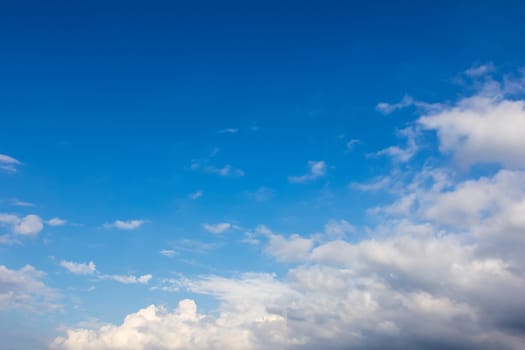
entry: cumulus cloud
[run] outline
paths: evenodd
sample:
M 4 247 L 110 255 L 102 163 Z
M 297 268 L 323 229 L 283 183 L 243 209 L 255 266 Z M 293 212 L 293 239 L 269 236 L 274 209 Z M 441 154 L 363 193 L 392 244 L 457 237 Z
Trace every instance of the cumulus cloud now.
M 225 232 L 231 229 L 232 228 L 232 224 L 231 223 L 223 222 L 224 223 L 210 224 L 203 224 L 202 227 L 209 232 L 213 233 L 214 234 L 220 234 Z
M 62 260 L 59 264 L 70 272 L 74 274 L 83 275 L 92 275 L 96 273 L 96 268 L 95 264 L 91 261 L 88 263 L 74 263 L 76 262 Z
M 21 165 L 22 163 L 18 160 L 10 156 L 4 154 L 0 154 L 0 170 L 2 170 L 6 172 L 13 173 L 17 171 L 17 166 Z
M 141 220 L 135 219 L 133 220 L 117 220 L 112 223 L 108 223 L 104 224 L 104 228 L 115 228 L 123 230 L 132 230 L 136 229 L 140 227 L 144 224 L 148 222 L 147 220 Z
M 326 175 L 326 170 L 327 166 L 324 161 L 308 161 L 309 172 L 307 174 L 299 176 L 289 176 L 288 179 L 290 183 L 301 183 L 299 184 L 310 182 L 318 178 Z
M 436 131 L 439 141 L 439 147 L 441 152 L 452 154 L 460 165 L 466 167 L 479 163 L 495 163 L 511 168 L 525 168 L 525 159 L 522 152 L 525 146 L 525 100 L 513 100 L 490 96 L 477 95 L 460 100 L 455 105 L 445 109 L 439 113 L 423 116 L 417 121 L 424 129 Z
M 35 236 L 43 229 L 44 225 L 44 221 L 37 215 L 31 214 L 24 216 L 19 216 L 11 214 L 0 213 L 0 225 L 4 225 L 10 226 L 12 233 L 15 234 L 29 236 Z
M 47 276 L 45 272 L 36 269 L 30 265 L 26 265 L 18 270 L 10 269 L 4 265 L 0 265 L 0 310 L 13 309 L 20 309 L 37 312 L 54 310 L 62 308 L 56 302 L 58 298 L 58 294 L 54 289 L 47 287 L 43 280 Z

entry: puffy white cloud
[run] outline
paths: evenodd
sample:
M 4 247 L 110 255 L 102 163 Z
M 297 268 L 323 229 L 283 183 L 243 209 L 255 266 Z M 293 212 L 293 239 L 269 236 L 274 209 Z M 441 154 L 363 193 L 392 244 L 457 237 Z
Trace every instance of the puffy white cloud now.
M 202 227 L 209 232 L 213 233 L 214 234 L 220 234 L 225 232 L 231 229 L 232 228 L 232 224 L 231 223 L 223 222 L 224 223 L 210 224 L 203 224 Z
M 324 161 L 308 161 L 309 172 L 307 174 L 299 176 L 289 176 L 288 179 L 290 183 L 306 183 L 314 180 L 318 178 L 326 175 L 326 170 L 327 166 Z
M 49 226 L 64 226 L 67 222 L 67 220 L 61 219 L 57 217 L 51 219 L 46 222 Z
M 59 294 L 56 291 L 46 286 L 43 280 L 47 273 L 36 269 L 30 265 L 26 265 L 18 270 L 12 270 L 3 265 L 0 265 L 0 310 L 11 309 L 21 309 L 38 312 L 55 310 L 62 307 L 56 303 Z
M 444 109 L 440 112 L 421 117 L 418 122 L 423 128 L 436 131 L 439 139 L 439 147 L 442 152 L 452 154 L 460 165 L 466 167 L 479 163 L 495 163 L 512 168 L 525 168 L 525 158 L 522 153 L 525 147 L 525 101 L 505 99 L 492 96 L 477 95 L 459 101 L 456 105 Z
M 0 170 L 13 173 L 17 171 L 17 166 L 21 165 L 22 163 L 18 160 L 10 156 L 4 154 L 0 154 Z
M 106 228 L 115 228 L 123 230 L 132 230 L 136 229 L 140 227 L 149 221 L 145 220 L 133 219 L 135 220 L 116 220 L 115 222 L 111 223 L 107 223 L 103 225 Z
M 42 219 L 37 215 L 31 214 L 21 217 L 11 214 L 6 214 L 0 213 L 0 225 L 7 225 L 11 227 L 12 233 L 21 235 L 32 236 L 36 235 L 44 228 L 44 223 Z
M 77 263 L 70 261 L 66 261 L 62 260 L 59 264 L 70 272 L 74 274 L 83 275 L 91 275 L 96 273 L 96 268 L 95 264 L 91 261 L 88 263 Z

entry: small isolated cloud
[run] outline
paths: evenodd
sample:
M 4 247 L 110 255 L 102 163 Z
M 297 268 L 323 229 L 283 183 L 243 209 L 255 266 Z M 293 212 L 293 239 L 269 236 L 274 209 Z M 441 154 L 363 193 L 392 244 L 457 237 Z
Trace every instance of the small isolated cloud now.
M 66 220 L 56 217 L 47 221 L 47 224 L 50 226 L 64 226 L 67 222 Z
M 162 249 L 161 251 L 160 249 L 160 254 L 167 257 L 173 257 L 178 253 L 174 250 L 168 249 Z
M 350 152 L 353 151 L 354 148 L 359 142 L 360 144 L 360 140 L 356 139 L 350 139 L 346 144 L 346 152 Z
M 307 174 L 299 176 L 289 176 L 288 179 L 290 183 L 306 183 L 314 180 L 318 178 L 326 175 L 326 170 L 327 166 L 324 161 L 308 161 L 309 172 Z
M 149 283 L 149 282 L 153 276 L 150 274 L 146 274 L 141 276 L 127 275 L 103 275 L 102 274 L 101 279 L 111 280 L 124 284 L 141 284 L 145 285 Z
M 245 174 L 243 170 L 232 166 L 228 164 L 222 167 L 208 166 L 203 170 L 208 173 L 215 174 L 225 177 L 241 177 Z
M 191 200 L 195 200 L 202 197 L 204 194 L 205 193 L 201 190 L 199 190 L 195 192 L 189 194 L 188 196 Z
M 239 129 L 237 128 L 225 128 L 227 129 L 218 130 L 217 133 L 222 134 L 228 133 L 229 134 L 234 134 L 239 132 Z
M 136 219 L 134 220 L 116 220 L 115 222 L 111 223 L 107 223 L 103 225 L 105 229 L 106 228 L 111 229 L 109 228 L 114 228 L 122 230 L 132 230 L 136 229 L 140 227 L 144 224 L 148 222 L 147 220 L 140 220 Z
M 13 234 L 16 234 L 28 236 L 34 236 L 38 234 L 43 228 L 44 224 L 43 220 L 39 216 L 32 214 L 21 217 L 11 214 L 4 214 L 0 213 L 0 225 L 5 225 L 10 226 Z
M 22 163 L 18 160 L 10 156 L 4 154 L 0 154 L 0 170 L 2 170 L 6 172 L 13 173 L 17 171 L 17 166 L 21 165 Z
M 19 200 L 15 198 L 10 201 L 9 204 L 13 206 L 26 207 L 33 207 L 36 206 L 32 203 L 24 201 Z
M 73 274 L 82 275 L 92 275 L 96 273 L 96 267 L 92 260 L 88 263 L 74 263 L 76 262 L 61 260 L 63 261 L 60 261 L 59 265 L 63 267 Z
M 232 224 L 231 223 L 223 222 L 224 223 L 210 224 L 204 224 L 202 225 L 205 230 L 214 234 L 219 234 L 223 233 L 232 228 Z

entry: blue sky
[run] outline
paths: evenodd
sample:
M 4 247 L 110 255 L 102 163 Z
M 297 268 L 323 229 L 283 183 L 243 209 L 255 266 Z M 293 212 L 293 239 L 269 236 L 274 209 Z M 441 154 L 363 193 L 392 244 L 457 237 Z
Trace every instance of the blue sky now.
M 337 1 L 231 2 L 54 2 L 16 1 L 0 4 L 0 334 L 8 349 L 46 348 L 63 349 L 262 349 L 267 348 L 308 349 L 320 347 L 371 349 L 392 346 L 400 348 L 522 348 L 525 343 L 520 295 L 525 289 L 525 262 L 519 253 L 525 248 L 523 211 L 525 207 L 524 136 L 525 51 L 523 45 L 525 6 L 518 1 L 441 2 L 379 1 L 364 4 Z M 505 291 L 485 287 L 488 281 L 497 282 Z

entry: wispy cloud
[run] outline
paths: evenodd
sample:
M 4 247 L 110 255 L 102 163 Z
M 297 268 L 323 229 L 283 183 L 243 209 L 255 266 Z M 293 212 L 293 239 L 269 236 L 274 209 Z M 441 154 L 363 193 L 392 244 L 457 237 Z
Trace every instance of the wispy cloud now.
M 290 183 L 306 183 L 314 180 L 318 178 L 326 175 L 326 171 L 327 167 L 326 163 L 323 161 L 308 161 L 309 172 L 307 174 L 299 176 L 289 176 L 288 179 Z
M 107 223 L 102 226 L 105 228 L 114 228 L 122 230 L 132 230 L 137 229 L 143 225 L 144 224 L 148 222 L 148 220 L 143 220 L 135 219 L 133 220 L 117 220 L 112 223 Z
M 22 163 L 18 160 L 10 156 L 4 154 L 0 154 L 0 170 L 7 172 L 13 173 L 17 171 L 17 166 L 21 165 Z
M 399 102 L 395 103 L 381 102 L 376 105 L 376 110 L 381 113 L 387 115 L 399 110 L 410 107 L 416 107 L 416 108 L 426 112 L 436 112 L 440 110 L 444 105 L 437 103 L 431 103 L 419 101 L 408 95 L 405 95 Z
M 32 203 L 24 201 L 19 200 L 15 198 L 9 202 L 10 205 L 22 207 L 33 207 L 36 206 Z
M 223 222 L 224 223 L 210 224 L 202 224 L 203 228 L 209 232 L 216 234 L 220 234 L 225 232 L 231 229 L 232 228 L 232 224 L 231 223 Z
M 222 129 L 217 131 L 217 133 L 222 134 L 226 133 L 233 134 L 240 132 L 238 128 L 225 128 L 227 129 Z
M 470 77 L 480 77 L 486 75 L 495 71 L 496 69 L 495 65 L 493 63 L 489 62 L 490 63 L 474 65 L 469 68 L 465 70 L 464 74 Z
M 139 276 L 131 275 L 101 275 L 100 278 L 103 279 L 115 281 L 124 284 L 148 284 L 150 280 L 154 277 L 150 274 L 146 274 L 144 275 Z
M 170 249 L 161 249 L 159 253 L 164 256 L 169 257 L 173 257 L 178 253 L 174 250 Z
M 228 164 L 222 167 L 208 166 L 204 168 L 204 171 L 208 173 L 216 174 L 225 177 L 241 177 L 245 175 L 244 171 L 241 169 L 234 167 Z
M 195 200 L 202 197 L 204 194 L 205 193 L 201 190 L 199 190 L 195 192 L 189 194 L 188 197 L 193 200 Z

